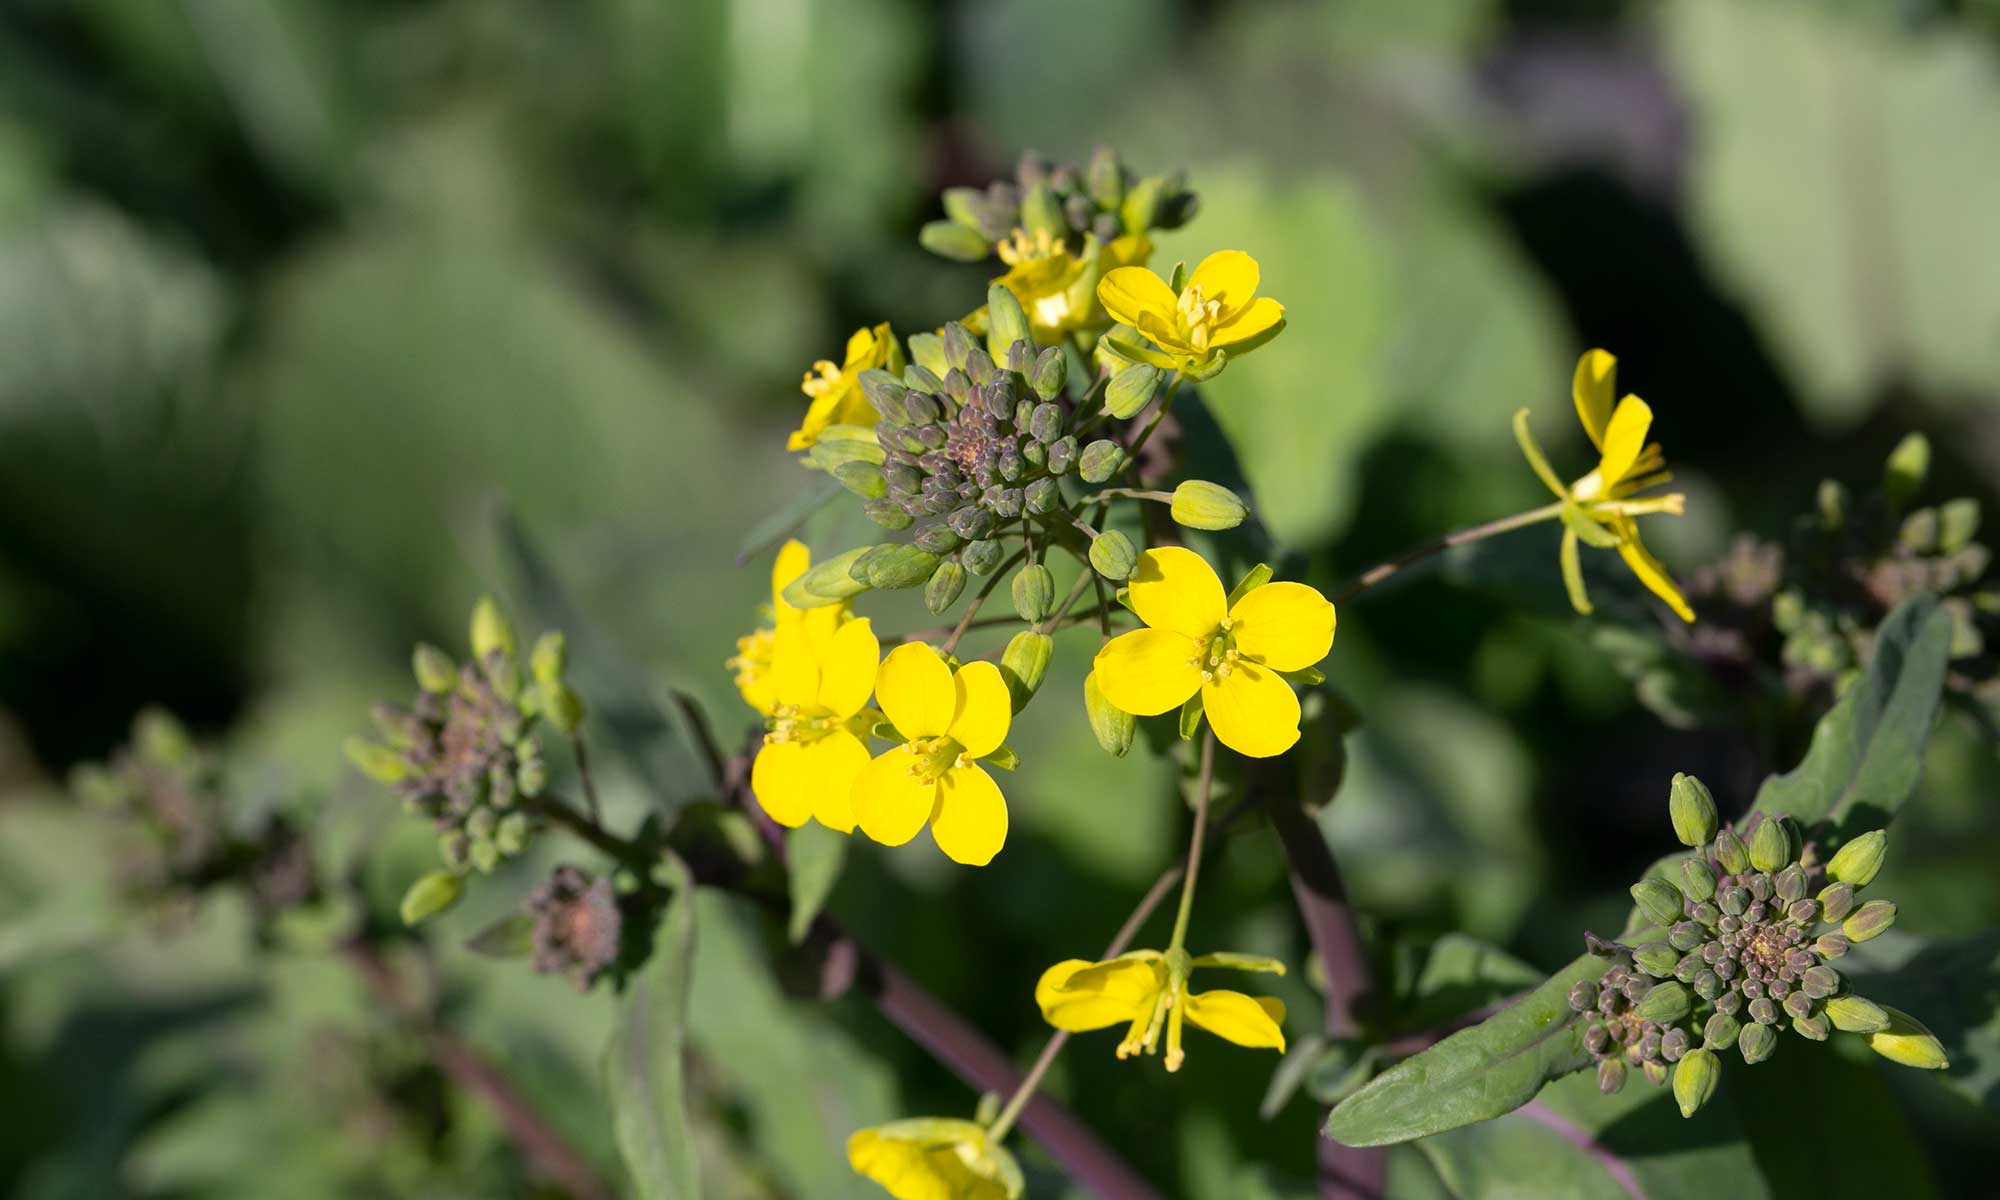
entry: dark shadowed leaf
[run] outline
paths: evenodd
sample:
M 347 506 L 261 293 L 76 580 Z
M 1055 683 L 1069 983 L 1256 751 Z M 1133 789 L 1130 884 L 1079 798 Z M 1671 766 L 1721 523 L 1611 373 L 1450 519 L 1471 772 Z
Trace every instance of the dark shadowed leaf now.
M 839 877 L 846 855 L 848 837 L 814 821 L 787 833 L 788 883 L 791 908 L 788 930 L 793 945 L 800 943 L 826 903 Z

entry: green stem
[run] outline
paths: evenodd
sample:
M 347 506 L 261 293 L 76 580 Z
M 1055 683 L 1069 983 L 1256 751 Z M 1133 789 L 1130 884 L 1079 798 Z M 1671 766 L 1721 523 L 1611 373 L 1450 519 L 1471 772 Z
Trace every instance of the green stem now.
M 1369 569 L 1332 597 L 1336 604 L 1342 603 L 1387 580 L 1408 566 L 1447 550 L 1530 525 L 1559 517 L 1562 509 L 1561 501 L 1546 506 L 1448 533 Z
M 1191 913 L 1207 822 L 1207 812 L 1213 777 L 1213 766 L 1216 740 L 1212 729 L 1205 733 L 1202 748 L 1193 833 L 1190 842 L 1180 901 L 1168 951 L 1183 949 L 1185 936 Z
M 1069 611 L 1080 597 L 1091 579 L 1097 578 L 1095 571 L 1086 562 L 1077 580 L 1058 609 L 1047 618 L 1033 627 L 1036 632 L 1045 635 L 1060 627 Z M 1079 619 L 1087 619 L 1087 614 Z
M 979 610 L 1010 569 L 1020 562 L 1028 552 L 1025 547 L 1006 559 L 991 575 L 971 602 L 959 622 L 955 625 L 941 649 L 943 655 L 951 655 L 964 634 L 971 626 Z
M 1170 408 L 1186 376 L 1177 371 L 1164 396 L 1160 401 L 1153 416 L 1127 451 L 1130 461 L 1127 465 L 1128 469 L 1138 461 L 1140 452 L 1163 420 Z
M 1154 490 L 1146 490 L 1120 487 L 1103 489 L 1079 501 L 1079 507 L 1088 507 L 1105 503 L 1112 499 L 1125 498 L 1169 504 L 1173 501 L 1173 493 Z

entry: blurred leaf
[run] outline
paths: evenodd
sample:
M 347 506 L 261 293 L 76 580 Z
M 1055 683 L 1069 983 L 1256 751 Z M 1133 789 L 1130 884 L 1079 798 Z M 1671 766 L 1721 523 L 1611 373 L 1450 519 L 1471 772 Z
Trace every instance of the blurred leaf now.
M 1909 1012 L 1930 1028 L 1944 1046 L 1951 1065 L 1943 1071 L 1908 1073 L 1955 1091 L 1993 1113 L 2000 1114 L 2000 931 L 1989 931 L 1963 939 L 1936 942 L 1895 931 L 1858 946 L 1842 966 L 1853 992 Z M 1882 1069 L 1898 1073 L 1907 1069 L 1885 1065 Z
M 1790 772 L 1768 778 L 1758 793 L 1754 811 L 1789 816 L 1807 827 L 1828 820 L 1842 826 L 1842 837 L 1886 826 L 1922 777 L 1924 750 L 1938 711 L 1950 647 L 1952 620 L 1931 596 L 1918 596 L 1906 602 L 1882 621 L 1869 667 L 1818 725 L 1804 759 Z
M 788 880 L 791 908 L 788 930 L 792 944 L 800 943 L 823 908 L 839 878 L 846 856 L 849 837 L 814 821 L 789 831 L 786 838 L 789 873 Z
M 516 912 L 503 917 L 482 929 L 465 942 L 466 948 L 476 953 L 497 958 L 512 958 L 524 956 L 532 952 L 535 918 L 528 913 Z
M 695 910 L 693 877 L 679 860 L 670 856 L 662 862 L 675 877 L 647 966 L 630 984 L 603 1056 L 603 1069 L 620 1151 L 639 1196 L 647 1200 L 692 1200 L 700 1195 L 698 1164 L 688 1122 L 685 1042 L 695 949 Z
M 794 534 L 805 521 L 845 490 L 835 481 L 826 479 L 815 482 L 785 505 L 762 520 L 747 534 L 737 552 L 735 562 L 740 567 Z
M 1754 1069 L 1728 1069 L 1723 1087 L 1755 1146 L 1758 1162 L 1777 1196 L 1811 1195 L 1829 1200 L 1869 1200 L 1890 1195 L 1900 1200 L 1924 1200 L 1937 1194 L 1921 1148 L 1884 1083 L 1883 1071 L 1904 1069 L 1878 1064 L 1854 1037 L 1838 1036 L 1826 1044 L 1813 1044 L 1792 1036 L 1780 1039 L 1780 1052 Z M 1814 1129 L 1838 1132 L 1833 1136 L 1810 1136 L 1801 1127 L 1808 1124 Z
M 1387 1031 L 1406 1032 L 1432 1028 L 1508 996 L 1537 987 L 1543 977 L 1539 971 L 1480 939 L 1454 932 L 1442 935 L 1425 947 L 1399 947 L 1398 978 Z
M 1327 1040 L 1319 1034 L 1311 1034 L 1292 1042 L 1275 1068 L 1259 1105 L 1259 1117 L 1268 1121 L 1286 1106 L 1305 1081 L 1308 1074 L 1327 1049 Z

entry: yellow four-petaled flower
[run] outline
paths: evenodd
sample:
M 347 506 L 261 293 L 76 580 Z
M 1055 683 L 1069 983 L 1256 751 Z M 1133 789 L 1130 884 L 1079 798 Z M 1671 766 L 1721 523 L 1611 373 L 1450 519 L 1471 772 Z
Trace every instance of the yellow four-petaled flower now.
M 1157 351 L 1133 348 L 1137 356 L 1161 368 L 1195 370 L 1211 363 L 1218 351 L 1240 356 L 1272 337 L 1284 321 L 1285 309 L 1276 299 L 1256 296 L 1261 274 L 1257 262 L 1243 251 L 1223 250 L 1208 255 L 1185 280 L 1178 296 L 1165 280 L 1146 267 L 1132 266 L 1109 271 L 1098 284 L 1098 299 L 1112 319 L 1135 330 L 1153 342 Z
M 1330 650 L 1336 623 L 1335 607 L 1313 588 L 1299 583 L 1268 583 L 1250 590 L 1230 606 L 1216 574 L 1200 556 L 1182 547 L 1164 547 L 1141 553 L 1127 593 L 1130 605 L 1147 627 L 1116 636 L 1099 650 L 1093 666 L 1102 695 L 1117 708 L 1141 716 L 1159 715 L 1180 706 L 1198 693 L 1215 735 L 1229 748 L 1249 757 L 1271 757 L 1289 750 L 1299 739 L 1300 703 L 1282 672 L 1302 671 L 1317 664 Z
M 857 382 L 861 373 L 874 368 L 886 368 L 896 373 L 901 370 L 902 351 L 887 322 L 873 327 L 856 330 L 847 343 L 844 362 L 838 366 L 829 360 L 818 360 L 804 375 L 800 389 L 811 399 L 800 428 L 789 435 L 788 450 L 809 450 L 830 425 L 875 426 L 878 416 Z
M 1024 1193 L 1024 1180 L 1015 1159 L 977 1123 L 960 1119 L 914 1118 L 862 1129 L 850 1136 L 847 1147 L 851 1169 L 878 1184 L 898 1200 L 1015 1200 Z
M 1000 749 L 1008 732 L 1012 711 L 1010 693 L 997 667 L 986 661 L 969 662 L 954 672 L 928 644 L 912 643 L 898 647 L 882 660 L 876 684 L 878 702 L 891 725 L 906 740 L 876 757 L 853 781 L 853 809 L 861 829 L 874 840 L 889 845 L 904 845 L 928 824 L 940 849 L 955 862 L 985 866 L 1003 847 L 1009 825 L 1006 804 L 997 785 L 976 762 Z
M 1213 967 L 1284 974 L 1284 964 L 1274 959 L 1238 954 L 1216 954 L 1191 957 L 1182 949 L 1133 951 L 1107 961 L 1065 960 L 1049 968 L 1037 983 L 1036 998 L 1046 1021 L 1058 1029 L 1081 1033 L 1123 1024 L 1128 1028 L 1116 1051 L 1120 1058 L 1157 1051 L 1164 1030 L 1168 1071 L 1178 1070 L 1184 1058 L 1182 1043 L 1183 1022 L 1189 1022 L 1233 1043 L 1248 1047 L 1284 1050 L 1284 1002 L 1274 997 L 1254 997 L 1234 990 L 1188 991 L 1188 977 L 1194 968 Z
M 1010 269 L 997 280 L 1016 297 L 1028 317 L 1033 337 L 1039 344 L 1054 345 L 1070 332 L 1105 327 L 1111 321 L 1097 300 L 1097 287 L 1105 273 L 1146 261 L 1153 248 L 1144 235 L 1123 235 L 1101 245 L 1093 235 L 1086 237 L 1082 255 L 1073 254 L 1064 242 L 1043 231 L 1034 236 L 1017 229 L 1012 237 L 998 244 L 998 254 Z

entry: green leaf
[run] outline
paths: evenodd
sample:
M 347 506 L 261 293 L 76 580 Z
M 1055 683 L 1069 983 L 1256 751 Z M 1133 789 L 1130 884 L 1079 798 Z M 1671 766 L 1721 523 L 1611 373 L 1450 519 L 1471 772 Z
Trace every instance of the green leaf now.
M 2000 1008 L 1992 999 L 2000 990 L 2000 930 L 1990 930 L 1963 939 L 1933 942 L 1907 934 L 1891 933 L 1857 946 L 1842 963 L 1842 973 L 1855 993 L 1902 1010 L 1918 1018 L 1939 1038 L 1952 1065 L 1944 1071 L 1918 1072 L 1906 1068 L 1884 1067 L 1904 1078 L 1947 1088 L 2000 1116 Z
M 790 941 L 795 945 L 803 941 L 813 922 L 824 907 L 841 873 L 849 841 L 848 837 L 816 822 L 809 822 L 787 833 L 788 886 L 791 908 L 788 930 Z
M 1546 1082 L 1586 1067 L 1591 1062 L 1566 999 L 1571 984 L 1601 975 L 1608 960 L 1586 954 L 1573 961 L 1520 1001 L 1478 1025 L 1455 1034 L 1382 1074 L 1336 1107 L 1325 1122 L 1324 1135 L 1351 1146 L 1381 1145 L 1411 1140 L 1505 1114 L 1533 1099 Z
M 1758 794 L 1754 811 L 1792 817 L 1805 827 L 1832 821 L 1847 836 L 1885 826 L 1914 789 L 1922 773 L 1924 753 L 1940 703 L 1952 633 L 1951 616 L 1930 596 L 1917 596 L 1898 607 L 1879 626 L 1873 661 L 1816 728 L 1806 756 L 1792 772 L 1767 778 Z
M 804 522 L 844 491 L 838 482 L 829 479 L 818 481 L 811 487 L 801 492 L 785 505 L 758 522 L 745 537 L 737 550 L 735 562 L 739 568 L 793 534 Z
M 1398 946 L 1394 1003 L 1386 1028 L 1393 1033 L 1432 1028 L 1508 996 L 1534 988 L 1543 978 L 1539 971 L 1478 938 L 1453 931 L 1422 947 Z
M 603 1076 L 619 1149 L 641 1200 L 691 1200 L 699 1195 L 698 1165 L 688 1120 L 684 1053 L 695 941 L 693 880 L 684 863 L 669 854 L 662 863 L 673 887 L 646 968 L 630 982 L 603 1053 Z
M 523 911 L 507 915 L 487 926 L 465 942 L 466 949 L 493 958 L 514 958 L 524 956 L 532 952 L 535 917 Z

